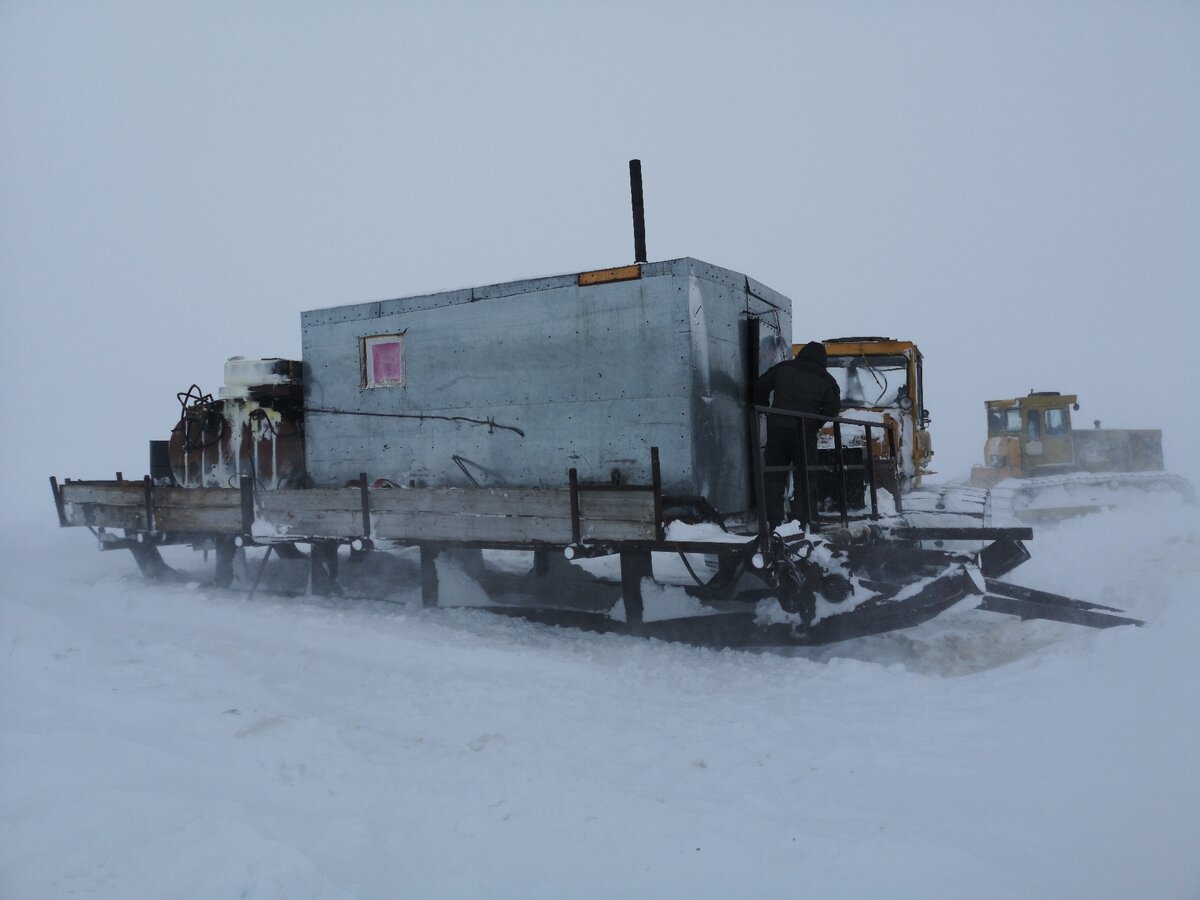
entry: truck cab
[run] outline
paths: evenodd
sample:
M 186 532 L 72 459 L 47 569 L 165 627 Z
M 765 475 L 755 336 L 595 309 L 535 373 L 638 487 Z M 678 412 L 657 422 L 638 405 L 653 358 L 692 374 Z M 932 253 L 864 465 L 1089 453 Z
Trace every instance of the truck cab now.
M 897 456 L 898 486 L 885 483 L 892 469 L 891 450 L 883 434 L 873 438 L 871 454 L 885 487 L 903 493 L 919 486 L 922 475 L 929 474 L 928 466 L 934 453 L 928 428 L 930 418 L 924 406 L 923 385 L 923 355 L 913 342 L 877 336 L 858 336 L 825 339 L 828 371 L 838 383 L 841 393 L 841 415 L 881 423 L 891 432 Z M 864 440 L 862 429 L 844 427 L 843 439 L 847 448 L 862 447 Z M 828 428 L 822 435 L 820 449 L 833 449 L 833 434 Z

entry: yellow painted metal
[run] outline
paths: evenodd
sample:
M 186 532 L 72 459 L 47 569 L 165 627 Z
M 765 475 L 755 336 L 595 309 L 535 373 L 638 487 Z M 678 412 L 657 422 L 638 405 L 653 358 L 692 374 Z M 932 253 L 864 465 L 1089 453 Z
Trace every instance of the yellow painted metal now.
M 1015 409 L 1015 428 L 1006 424 L 1002 431 L 989 430 L 984 450 L 984 466 L 972 470 L 971 482 L 978 485 L 990 485 L 1004 477 L 1028 477 L 1072 467 L 1075 462 L 1071 416 L 1071 410 L 1077 401 L 1077 395 L 1044 392 L 1015 398 L 984 401 L 990 422 L 992 413 L 1007 414 Z M 1047 411 L 1056 410 L 1060 413 L 1059 426 L 1052 434 L 1046 421 Z
M 640 264 L 625 266 L 579 273 L 578 278 L 578 286 L 584 286 L 614 282 L 640 279 L 642 272 Z
M 914 342 L 907 341 L 899 341 L 887 338 L 872 339 L 863 338 L 847 340 L 832 340 L 824 341 L 827 353 L 832 356 L 876 356 L 901 355 L 910 350 L 917 351 L 917 358 L 921 356 Z M 793 349 L 797 351 L 804 345 L 796 344 Z
M 1001 400 L 993 400 L 985 401 L 985 407 L 989 410 L 1015 408 L 1044 410 L 1057 407 L 1071 408 L 1077 401 L 1077 395 L 1057 394 L 1049 394 L 1047 395 L 1031 395 L 1023 397 Z

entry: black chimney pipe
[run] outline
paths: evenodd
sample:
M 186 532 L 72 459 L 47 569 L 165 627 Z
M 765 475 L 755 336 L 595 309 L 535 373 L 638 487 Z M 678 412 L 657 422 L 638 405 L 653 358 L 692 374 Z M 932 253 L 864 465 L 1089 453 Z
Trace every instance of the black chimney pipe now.
M 635 262 L 641 263 L 647 261 L 641 165 L 640 159 L 629 160 L 630 181 L 633 217 L 635 252 Z

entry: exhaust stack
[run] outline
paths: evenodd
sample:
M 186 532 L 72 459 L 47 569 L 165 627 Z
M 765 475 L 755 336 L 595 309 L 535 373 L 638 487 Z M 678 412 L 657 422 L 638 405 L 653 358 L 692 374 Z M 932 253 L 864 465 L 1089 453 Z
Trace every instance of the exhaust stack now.
M 641 165 L 640 159 L 629 160 L 630 181 L 634 232 L 635 254 L 635 262 L 643 263 L 648 261 L 646 247 L 644 210 Z

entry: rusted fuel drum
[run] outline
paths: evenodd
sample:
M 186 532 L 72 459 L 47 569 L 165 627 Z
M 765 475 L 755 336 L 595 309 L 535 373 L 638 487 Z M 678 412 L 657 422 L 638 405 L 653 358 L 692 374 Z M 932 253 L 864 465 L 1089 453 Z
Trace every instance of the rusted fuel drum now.
M 257 488 L 266 490 L 302 486 L 305 479 L 304 450 L 303 395 L 300 361 L 278 359 L 244 359 L 236 356 L 225 363 L 225 384 L 218 399 L 203 394 L 198 387 L 179 395 L 183 410 L 169 441 L 169 460 L 176 483 L 185 487 L 238 487 L 242 475 L 253 476 Z

